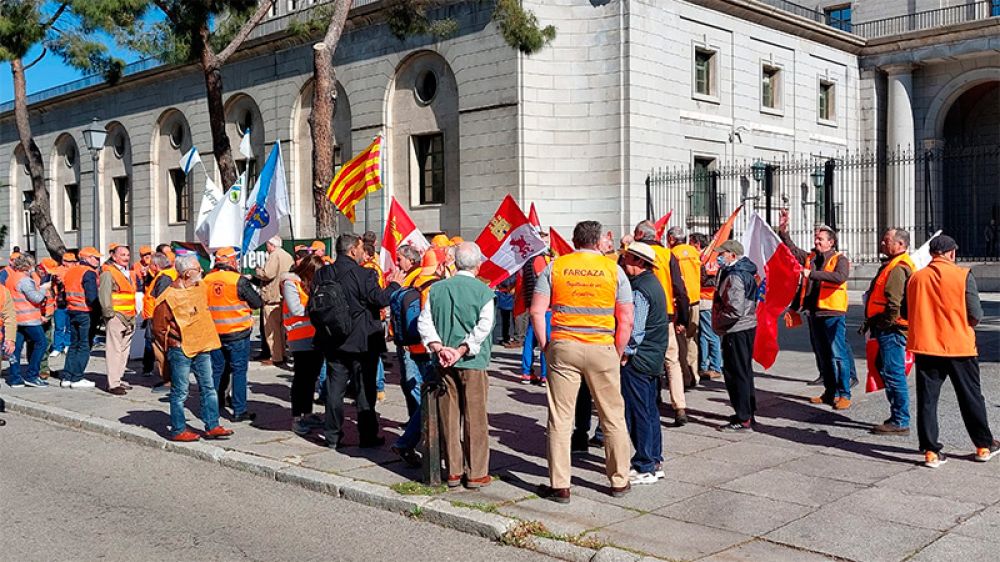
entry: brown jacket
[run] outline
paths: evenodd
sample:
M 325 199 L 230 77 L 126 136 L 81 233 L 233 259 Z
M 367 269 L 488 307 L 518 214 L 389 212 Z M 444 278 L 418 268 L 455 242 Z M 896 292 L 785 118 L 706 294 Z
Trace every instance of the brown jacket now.
M 270 253 L 263 267 L 255 270 L 256 277 L 261 280 L 263 284 L 260 292 L 262 299 L 265 304 L 277 304 L 281 302 L 281 293 L 280 280 L 281 274 L 289 272 L 294 264 L 294 260 L 290 254 L 282 248 L 278 248 L 274 252 Z
M 200 353 L 212 351 L 221 347 L 221 342 L 215 329 L 214 322 L 208 309 L 207 294 L 203 286 L 199 284 L 186 288 L 181 288 L 176 280 L 160 297 L 157 305 L 154 310 L 152 331 L 154 340 L 162 345 L 164 349 L 179 346 L 187 357 L 193 357 Z

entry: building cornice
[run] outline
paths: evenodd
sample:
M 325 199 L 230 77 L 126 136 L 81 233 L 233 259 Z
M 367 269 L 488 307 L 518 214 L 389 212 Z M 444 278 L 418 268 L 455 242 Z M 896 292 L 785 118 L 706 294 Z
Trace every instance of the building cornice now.
M 861 65 L 863 69 L 878 68 L 960 58 L 964 55 L 978 54 L 983 52 L 1000 50 L 1000 19 L 981 20 L 870 39 L 861 54 Z

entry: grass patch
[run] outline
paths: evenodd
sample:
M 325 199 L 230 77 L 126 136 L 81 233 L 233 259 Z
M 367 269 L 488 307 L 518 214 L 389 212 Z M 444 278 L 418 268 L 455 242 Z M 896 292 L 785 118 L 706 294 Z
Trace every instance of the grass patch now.
M 483 502 L 474 502 L 470 503 L 459 501 L 452 501 L 451 504 L 456 507 L 472 509 L 487 513 L 498 513 L 498 505 L 493 503 Z
M 521 521 L 505 533 L 500 539 L 501 544 L 523 548 L 531 547 L 531 536 L 542 536 L 542 533 L 551 534 L 542 522 L 536 521 Z
M 406 514 L 412 518 L 417 519 L 421 517 L 423 513 L 423 508 L 420 506 L 415 506 Z
M 403 482 L 390 485 L 390 489 L 402 495 L 423 495 L 430 496 L 443 493 L 447 490 L 447 486 L 443 484 L 438 486 L 430 486 L 417 482 Z

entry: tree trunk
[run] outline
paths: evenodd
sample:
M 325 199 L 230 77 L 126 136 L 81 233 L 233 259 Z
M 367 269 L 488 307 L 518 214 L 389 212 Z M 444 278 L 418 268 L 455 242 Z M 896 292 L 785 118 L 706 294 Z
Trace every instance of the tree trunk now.
M 333 177 L 334 137 L 333 122 L 336 106 L 336 77 L 333 65 L 333 57 L 343 31 L 352 2 L 351 0 L 340 0 L 335 6 L 323 42 L 314 46 L 314 61 L 312 110 L 308 119 L 313 147 L 312 164 L 313 183 L 312 188 L 316 219 L 316 233 L 319 238 L 333 237 L 336 233 L 335 222 L 336 210 L 326 196 L 327 187 Z
M 221 63 L 216 56 L 209 43 L 209 32 L 207 25 L 200 30 L 200 36 L 195 44 L 201 48 L 200 60 L 204 75 L 209 113 L 209 121 L 213 144 L 213 152 L 220 174 L 224 191 L 235 183 L 239 175 L 233 158 L 228 135 L 226 131 L 226 119 L 223 98 L 224 90 L 221 72 Z
M 33 138 L 30 126 L 23 61 L 15 59 L 10 62 L 14 86 L 15 121 L 20 142 L 24 150 L 33 192 L 33 200 L 29 207 L 30 214 L 35 227 L 40 234 L 49 254 L 58 259 L 65 253 L 66 247 L 51 219 L 49 193 L 44 180 L 44 166 L 41 153 Z M 20 198 L 15 197 L 15 206 Z

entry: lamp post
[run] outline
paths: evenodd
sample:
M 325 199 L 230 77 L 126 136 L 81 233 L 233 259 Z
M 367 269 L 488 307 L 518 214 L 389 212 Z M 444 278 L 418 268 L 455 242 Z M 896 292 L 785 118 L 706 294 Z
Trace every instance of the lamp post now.
M 85 143 L 92 157 L 92 170 L 94 191 L 93 212 L 93 247 L 100 249 L 100 243 L 99 239 L 100 231 L 100 207 L 99 203 L 100 195 L 98 172 L 98 167 L 100 155 L 106 140 L 107 134 L 104 128 L 98 125 L 98 118 L 93 118 L 91 124 L 82 131 Z

